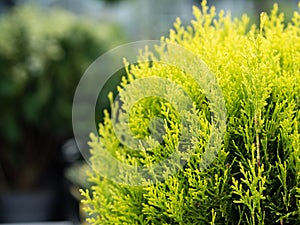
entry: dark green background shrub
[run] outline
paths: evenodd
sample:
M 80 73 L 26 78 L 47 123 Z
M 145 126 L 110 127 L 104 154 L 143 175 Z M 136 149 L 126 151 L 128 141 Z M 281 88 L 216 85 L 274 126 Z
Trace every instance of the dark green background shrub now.
M 163 182 L 152 184 L 145 181 L 148 185 L 140 187 L 116 184 L 96 171 L 107 169 L 97 167 L 102 152 L 107 151 L 123 163 L 134 165 L 152 164 L 164 158 L 166 154 L 177 150 L 176 146 L 181 128 L 177 115 L 166 101 L 158 100 L 154 97 L 144 99 L 134 105 L 130 120 L 130 126 L 138 138 L 149 135 L 147 129 L 150 118 L 155 115 L 164 115 L 166 133 L 163 137 L 163 144 L 155 149 L 142 149 L 132 152 L 116 137 L 108 113 L 99 130 L 100 136 L 91 135 L 91 162 L 95 172 L 89 176 L 93 185 L 90 193 L 84 192 L 86 208 L 91 217 L 88 221 L 94 224 L 256 224 L 300 224 L 300 135 L 299 131 L 300 109 L 300 13 L 295 11 L 291 21 L 284 25 L 284 15 L 280 13 L 276 4 L 270 14 L 262 13 L 259 27 L 249 25 L 249 19 L 246 15 L 239 19 L 233 19 L 222 11 L 217 16 L 214 7 L 208 9 L 204 0 L 201 9 L 194 8 L 194 19 L 189 27 L 182 27 L 179 19 L 175 24 L 175 29 L 171 31 L 169 37 L 161 40 L 167 43 L 176 43 L 186 48 L 201 58 L 216 76 L 224 96 L 227 109 L 227 129 L 222 148 L 212 164 L 205 170 L 199 170 L 199 163 L 207 142 L 210 130 L 210 112 L 205 96 L 189 75 L 178 69 L 158 63 L 141 63 L 136 66 L 130 66 L 127 75 L 127 82 L 154 75 L 170 79 L 186 89 L 195 103 L 202 129 L 198 130 L 201 135 L 194 153 L 183 169 L 174 174 Z M 121 179 L 131 179 L 127 171 L 119 171 Z M 172 120 L 172 126 L 167 121 Z M 126 87 L 126 81 L 122 85 Z
M 4 172 L 6 179 L 2 180 L 0 175 L 0 188 L 5 186 L 27 188 L 35 183 L 42 170 L 58 158 L 60 147 L 66 139 L 72 136 L 71 114 L 72 100 L 77 83 L 89 65 L 105 51 L 122 40 L 121 31 L 117 26 L 77 17 L 66 11 L 57 9 L 53 10 L 42 10 L 31 5 L 17 7 L 0 18 L 0 100 L 1 104 L 0 117 L 0 139 L 1 143 L 0 152 L 0 165 Z

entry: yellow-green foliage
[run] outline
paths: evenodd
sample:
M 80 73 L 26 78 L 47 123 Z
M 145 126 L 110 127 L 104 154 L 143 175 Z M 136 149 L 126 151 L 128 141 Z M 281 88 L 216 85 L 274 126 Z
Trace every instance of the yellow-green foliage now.
M 227 110 L 227 129 L 222 148 L 210 167 L 204 170 L 199 170 L 199 162 L 209 136 L 210 122 L 210 110 L 201 89 L 182 70 L 157 63 L 150 64 L 144 63 L 129 67 L 127 77 L 122 84 L 123 86 L 136 79 L 154 75 L 170 79 L 184 88 L 194 101 L 201 127 L 196 151 L 181 171 L 161 182 L 140 187 L 136 187 L 117 184 L 95 173 L 90 175 L 90 179 L 93 183 L 92 193 L 85 192 L 86 211 L 91 215 L 89 222 L 96 224 L 248 224 L 300 224 L 300 136 L 299 132 L 300 110 L 300 14 L 295 11 L 292 20 L 284 25 L 284 15 L 280 13 L 276 4 L 270 14 L 261 13 L 260 27 L 248 25 L 249 19 L 246 15 L 239 19 L 233 19 L 222 11 L 217 15 L 214 7 L 208 8 L 204 0 L 201 9 L 194 7 L 195 20 L 191 21 L 191 26 L 182 27 L 178 18 L 168 38 L 161 38 L 164 43 L 177 43 L 193 52 L 205 62 L 217 78 L 225 99 Z M 182 128 L 177 114 L 169 103 L 155 98 L 146 98 L 135 105 L 131 115 L 130 126 L 137 136 L 144 137 L 148 135 L 149 118 L 157 115 L 165 118 L 166 134 L 160 147 L 147 151 L 131 152 L 123 146 L 113 132 L 111 120 L 107 114 L 104 122 L 100 128 L 100 138 L 93 136 L 90 143 L 92 154 L 91 162 L 95 166 L 100 156 L 98 152 L 103 151 L 111 152 L 117 159 L 125 163 L 141 165 L 153 163 L 160 160 L 173 151 L 178 141 L 178 136 Z M 126 172 L 120 170 L 120 176 L 126 176 Z

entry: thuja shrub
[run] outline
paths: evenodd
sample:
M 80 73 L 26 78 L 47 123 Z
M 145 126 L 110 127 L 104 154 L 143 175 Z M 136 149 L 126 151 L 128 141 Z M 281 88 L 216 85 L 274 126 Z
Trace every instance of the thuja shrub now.
M 299 131 L 300 113 L 300 14 L 295 11 L 291 21 L 284 21 L 284 16 L 275 4 L 270 14 L 262 13 L 259 27 L 249 24 L 249 18 L 245 15 L 238 19 L 234 18 L 222 11 L 217 15 L 214 7 L 208 8 L 204 0 L 201 9 L 194 7 L 194 19 L 189 26 L 183 27 L 178 19 L 167 38 L 162 37 L 162 43 L 178 44 L 192 52 L 204 61 L 215 76 L 222 92 L 226 105 L 227 117 L 226 122 L 227 126 L 221 149 L 211 164 L 203 170 L 199 165 L 210 134 L 211 120 L 211 110 L 204 93 L 184 71 L 174 67 L 156 62 L 148 63 L 141 60 L 139 64 L 130 66 L 126 64 L 127 72 L 120 87 L 125 87 L 133 81 L 154 75 L 171 80 L 184 88 L 193 101 L 200 127 L 192 127 L 188 129 L 198 129 L 199 138 L 190 142 L 196 142 L 194 151 L 190 158 L 182 168 L 162 181 L 153 183 L 145 179 L 144 185 L 134 186 L 116 183 L 101 175 L 97 166 L 103 151 L 108 152 L 121 162 L 131 165 L 149 165 L 163 159 L 174 151 L 178 151 L 178 144 L 180 133 L 184 128 L 180 121 L 178 114 L 168 101 L 154 97 L 145 98 L 135 103 L 130 112 L 129 125 L 136 138 L 144 138 L 149 136 L 149 121 L 155 116 L 163 118 L 165 133 L 159 146 L 151 149 L 141 146 L 139 151 L 130 151 L 128 146 L 124 146 L 114 132 L 112 120 L 107 112 L 104 122 L 100 125 L 99 136 L 91 135 L 91 161 L 95 171 L 88 176 L 93 184 L 91 191 L 82 191 L 85 197 L 86 211 L 91 217 L 87 220 L 93 224 L 287 224 L 300 224 L 300 135 Z M 128 172 L 119 170 L 119 176 L 125 180 L 131 178 Z M 146 50 L 140 57 L 152 57 Z M 133 100 L 128 97 L 123 102 L 130 104 Z M 116 106 L 112 102 L 112 113 Z

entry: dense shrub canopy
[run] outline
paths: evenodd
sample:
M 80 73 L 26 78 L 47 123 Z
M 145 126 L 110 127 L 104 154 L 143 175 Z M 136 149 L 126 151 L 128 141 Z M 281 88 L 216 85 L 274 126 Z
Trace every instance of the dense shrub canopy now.
M 147 128 L 151 117 L 158 115 L 164 118 L 165 133 L 161 146 L 153 149 L 142 149 L 132 152 L 116 137 L 108 113 L 99 131 L 100 137 L 93 135 L 90 143 L 92 155 L 91 162 L 96 172 L 89 175 L 93 186 L 90 193 L 85 192 L 86 210 L 92 218 L 88 220 L 94 224 L 246 224 L 299 224 L 300 218 L 300 135 L 299 131 L 300 109 L 300 13 L 295 11 L 292 20 L 284 25 L 284 15 L 280 13 L 276 4 L 270 14 L 262 13 L 259 27 L 248 25 L 249 19 L 246 15 L 239 19 L 233 18 L 222 11 L 217 15 L 214 7 L 209 9 L 204 0 L 201 9 L 194 7 L 195 20 L 191 21 L 191 26 L 182 27 L 178 18 L 168 38 L 162 38 L 162 43 L 176 43 L 186 48 L 201 58 L 215 75 L 224 97 L 227 110 L 227 129 L 221 150 L 211 165 L 205 170 L 199 170 L 199 161 L 204 150 L 210 133 L 210 108 L 202 91 L 188 75 L 176 68 L 156 63 L 142 63 L 132 66 L 128 66 L 127 75 L 121 86 L 126 87 L 127 83 L 142 78 L 155 75 L 170 79 L 184 88 L 193 100 L 201 126 L 199 139 L 194 153 L 183 169 L 168 177 L 165 181 L 138 187 L 117 184 L 97 174 L 97 164 L 102 151 L 108 151 L 120 161 L 133 165 L 151 164 L 163 159 L 165 155 L 177 150 L 178 136 L 182 128 L 177 114 L 168 102 L 155 98 L 145 98 L 135 104 L 131 112 L 130 127 L 137 137 L 145 137 L 150 134 Z M 130 179 L 126 171 L 120 171 L 120 176 Z

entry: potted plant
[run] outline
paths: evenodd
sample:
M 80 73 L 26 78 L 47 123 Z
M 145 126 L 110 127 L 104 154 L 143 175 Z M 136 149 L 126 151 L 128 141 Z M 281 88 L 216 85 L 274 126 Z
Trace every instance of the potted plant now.
M 120 29 L 115 25 L 98 23 L 77 17 L 63 10 L 42 10 L 30 5 L 24 5 L 15 8 L 0 17 L 0 99 L 1 103 L 0 118 L 1 127 L 0 132 L 0 221 L 7 222 L 13 219 L 20 220 L 43 220 L 38 216 L 41 209 L 34 211 L 35 217 L 31 218 L 26 210 L 30 210 L 29 202 L 34 202 L 32 191 L 39 190 L 37 196 L 44 196 L 41 201 L 45 203 L 45 199 L 50 199 L 51 210 L 56 207 L 56 211 L 63 211 L 58 206 L 62 198 L 53 186 L 57 186 L 60 181 L 59 176 L 63 177 L 63 166 L 61 156 L 61 145 L 72 136 L 71 115 L 72 99 L 76 85 L 89 63 L 102 52 L 120 40 Z M 19 206 L 24 208 L 16 212 L 4 212 L 6 199 L 11 203 L 15 202 Z M 25 204 L 15 199 L 16 194 L 25 200 Z M 54 214 L 48 210 L 48 218 L 55 219 Z M 30 193 L 30 198 L 23 197 L 24 193 Z
M 135 152 L 117 135 L 114 126 L 114 118 L 107 113 L 104 122 L 100 125 L 99 136 L 91 134 L 90 148 L 93 173 L 88 176 L 92 184 L 91 190 L 82 191 L 85 198 L 86 212 L 91 216 L 87 221 L 93 224 L 282 224 L 298 224 L 300 220 L 300 97 L 300 16 L 299 11 L 295 11 L 292 19 L 284 25 L 284 16 L 275 4 L 270 14 L 262 13 L 259 27 L 249 24 L 249 18 L 245 15 L 240 18 L 233 18 L 222 11 L 217 15 L 214 7 L 208 8 L 204 0 L 201 9 L 194 7 L 194 19 L 188 27 L 183 27 L 178 18 L 168 38 L 162 38 L 161 47 L 155 52 L 144 51 L 137 65 L 126 66 L 127 73 L 121 85 L 118 105 L 110 95 L 113 112 L 124 106 L 130 106 L 128 124 L 135 138 L 150 140 L 149 121 L 152 116 L 161 116 L 165 132 L 159 145 L 154 148 L 149 148 L 141 143 Z M 216 76 L 216 80 L 223 94 L 227 113 L 226 130 L 220 151 L 205 169 L 201 165 L 212 130 L 214 119 L 213 108 L 209 99 L 210 94 L 199 87 L 187 69 L 183 71 L 174 66 L 159 62 L 152 56 L 155 54 L 162 58 L 175 57 L 178 62 L 188 62 L 193 65 L 193 61 L 178 52 L 168 52 L 165 47 L 169 44 L 178 45 L 204 61 L 211 72 Z M 152 76 L 156 76 L 174 82 L 185 90 L 194 102 L 190 108 L 194 107 L 198 119 L 192 121 L 189 127 L 181 125 L 180 114 L 168 101 L 149 96 L 136 102 L 133 95 L 125 95 L 130 88 L 131 93 L 138 93 L 142 91 L 129 85 Z M 156 183 L 151 179 L 144 179 L 144 183 L 138 186 L 131 186 L 129 181 L 135 179 L 133 171 L 143 171 L 146 164 L 149 168 L 169 156 L 173 152 L 177 153 L 182 160 L 188 159 L 176 173 L 169 173 L 169 168 L 177 165 L 171 163 L 163 170 L 159 171 L 164 179 Z M 115 168 L 114 176 L 123 181 L 118 183 L 109 176 L 103 176 L 102 170 L 113 168 L 111 162 L 107 161 L 107 167 L 98 167 L 105 152 L 120 162 Z M 187 129 L 200 135 L 186 142 L 181 142 L 179 136 Z M 185 151 L 178 151 L 180 144 L 191 145 L 195 146 Z M 171 99 L 177 92 L 166 92 L 167 97 Z M 197 77 L 203 78 L 203 73 L 199 73 Z M 159 90 L 163 91 L 162 86 L 156 86 Z M 126 170 L 130 166 L 137 169 Z M 180 103 L 183 98 L 176 98 Z M 144 60 L 150 58 L 151 63 Z

